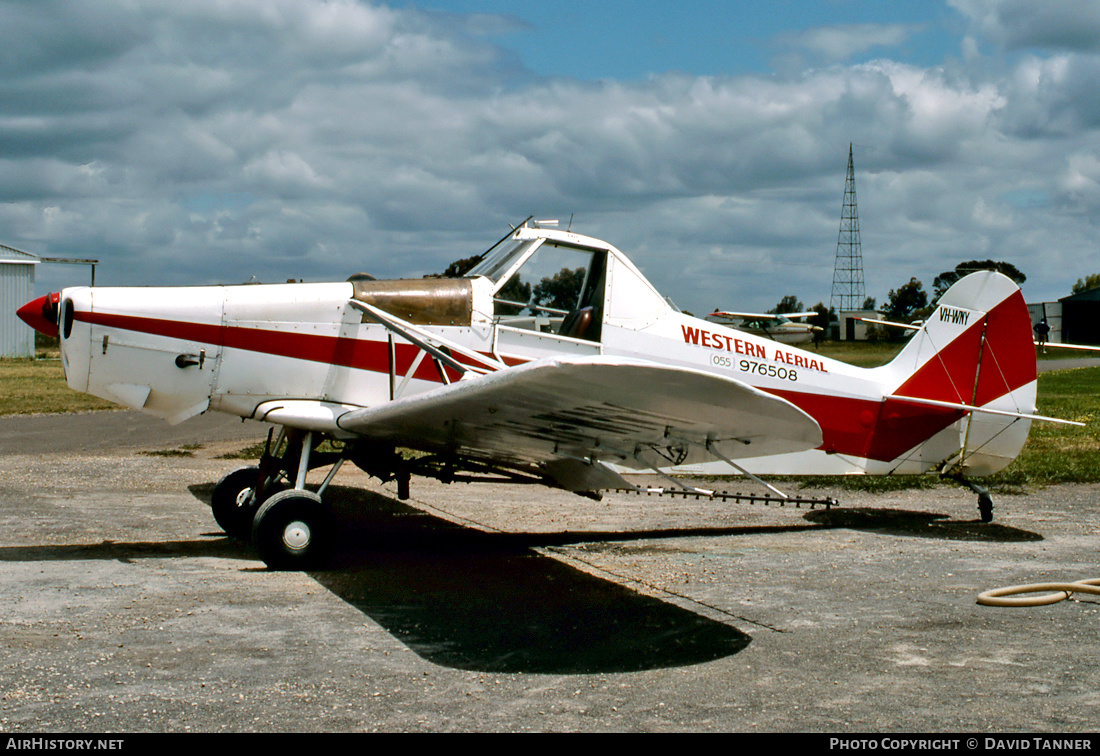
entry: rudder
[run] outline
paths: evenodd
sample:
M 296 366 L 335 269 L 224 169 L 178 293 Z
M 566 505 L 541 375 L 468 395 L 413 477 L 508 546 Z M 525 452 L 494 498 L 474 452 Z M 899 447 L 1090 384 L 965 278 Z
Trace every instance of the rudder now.
M 889 401 L 912 407 L 916 404 L 904 401 L 903 397 L 1027 414 L 1035 412 L 1036 368 L 1030 317 L 1021 292 L 1012 280 L 995 271 L 980 271 L 962 278 L 944 294 L 926 323 L 893 361 L 883 368 Z M 949 426 L 918 447 L 915 454 L 925 460 L 929 458 L 921 447 L 936 448 L 935 457 L 954 445 L 955 451 L 942 457 L 941 472 L 958 472 L 970 475 L 986 475 L 1002 469 L 1016 457 L 1026 441 L 1030 419 L 959 410 L 955 419 L 944 417 Z

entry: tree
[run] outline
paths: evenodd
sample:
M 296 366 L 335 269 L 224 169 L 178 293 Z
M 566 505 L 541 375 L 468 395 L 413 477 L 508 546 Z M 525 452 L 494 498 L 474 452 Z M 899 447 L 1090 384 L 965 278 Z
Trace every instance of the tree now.
M 1010 278 L 1019 286 L 1026 281 L 1026 276 L 1012 264 L 1003 261 L 985 260 L 983 261 L 966 261 L 955 266 L 954 270 L 944 272 L 937 276 L 933 283 L 933 301 L 937 301 L 946 291 L 952 285 L 967 274 L 980 270 L 992 270 L 1000 272 Z
M 517 304 L 504 304 L 498 300 L 495 311 L 497 315 L 516 315 L 523 310 L 527 303 L 531 301 L 532 288 L 530 283 L 523 282 L 520 275 L 516 273 L 497 293 L 494 299 Z
M 876 309 L 876 299 L 873 297 L 869 297 L 864 300 L 861 308 L 862 310 L 873 311 Z
M 447 268 L 440 274 L 426 274 L 423 278 L 457 278 L 462 277 L 478 263 L 482 259 L 483 255 L 476 255 L 471 257 L 459 259 L 449 264 Z
M 1100 273 L 1099 273 L 1089 275 L 1083 279 L 1079 278 L 1077 282 L 1073 286 L 1071 291 L 1074 295 L 1095 288 L 1100 287 Z
M 796 313 L 805 311 L 805 307 L 801 300 L 795 295 L 791 294 L 783 297 L 775 307 L 767 311 L 768 314 Z
M 907 283 L 895 290 L 890 291 L 883 311 L 885 319 L 896 322 L 907 323 L 912 319 L 917 317 L 928 305 L 928 297 L 921 282 L 914 277 Z
M 820 327 L 822 330 L 814 333 L 814 344 L 817 345 L 822 341 L 830 338 L 830 326 L 832 322 L 836 320 L 835 308 L 827 308 L 822 301 L 810 308 L 818 314 L 808 319 L 809 324 Z
M 579 300 L 586 273 L 586 268 L 582 267 L 574 269 L 563 268 L 552 277 L 544 277 L 535 287 L 532 293 L 532 303 L 566 311 L 574 309 Z
M 838 319 L 835 308 L 826 307 L 822 301 L 809 308 L 818 314 L 809 319 L 811 323 L 821 326 L 827 330 L 831 323 L 839 321 Z

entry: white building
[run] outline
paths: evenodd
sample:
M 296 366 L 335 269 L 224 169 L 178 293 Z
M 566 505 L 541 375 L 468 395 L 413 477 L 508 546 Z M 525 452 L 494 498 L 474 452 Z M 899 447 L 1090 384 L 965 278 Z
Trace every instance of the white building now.
M 863 318 L 882 319 L 881 313 L 873 310 L 857 310 L 855 311 L 842 311 L 838 313 L 838 326 L 834 336 L 834 340 L 851 341 L 866 341 L 868 337 L 868 330 L 875 325 L 862 321 Z
M 0 357 L 34 357 L 34 331 L 17 317 L 16 310 L 34 298 L 35 266 L 42 261 L 36 256 L 0 244 Z

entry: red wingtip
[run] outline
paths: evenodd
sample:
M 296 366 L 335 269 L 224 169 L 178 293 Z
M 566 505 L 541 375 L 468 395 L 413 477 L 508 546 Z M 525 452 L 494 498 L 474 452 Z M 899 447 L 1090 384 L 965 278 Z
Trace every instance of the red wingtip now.
M 24 305 L 17 310 L 18 317 L 39 333 L 55 338 L 59 336 L 58 315 L 59 293 L 52 293 L 38 298 Z

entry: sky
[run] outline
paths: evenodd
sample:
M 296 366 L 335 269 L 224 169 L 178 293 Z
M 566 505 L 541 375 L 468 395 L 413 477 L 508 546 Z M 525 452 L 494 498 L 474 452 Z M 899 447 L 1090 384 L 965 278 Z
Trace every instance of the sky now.
M 1062 298 L 1078 278 L 1100 271 L 1097 237 L 1100 191 L 1100 4 L 1091 0 L 835 0 L 579 2 L 272 0 L 7 0 L 0 4 L 0 243 L 43 256 L 99 259 L 97 285 L 174 285 L 341 280 L 358 271 L 381 277 L 418 277 L 483 251 L 525 217 L 554 218 L 619 247 L 663 293 L 687 310 L 765 310 L 792 293 L 807 305 L 830 300 L 849 147 L 854 157 L 866 294 L 882 302 L 914 276 L 931 292 L 934 276 L 968 259 L 1009 261 L 1026 274 L 1025 298 L 1035 302 Z M 89 280 L 86 267 L 39 265 L 38 294 Z

